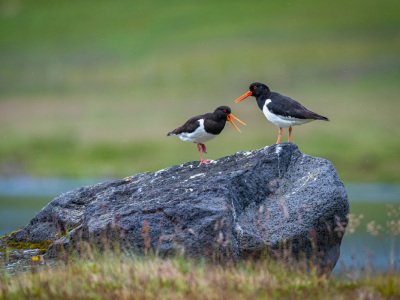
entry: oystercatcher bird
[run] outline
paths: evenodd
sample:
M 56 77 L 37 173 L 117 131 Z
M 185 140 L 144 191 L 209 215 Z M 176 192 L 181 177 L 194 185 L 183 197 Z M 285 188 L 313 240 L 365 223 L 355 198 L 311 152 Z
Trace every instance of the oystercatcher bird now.
M 233 121 L 234 120 L 244 125 L 247 125 L 242 121 L 240 120 L 231 113 L 230 107 L 226 106 L 221 106 L 216 108 L 214 112 L 192 117 L 181 126 L 168 133 L 167 136 L 174 135 L 178 136 L 182 141 L 186 141 L 196 143 L 200 156 L 200 165 L 209 163 L 212 161 L 203 159 L 203 153 L 208 153 L 204 143 L 214 138 L 221 133 L 224 128 L 227 120 L 233 125 L 236 130 L 240 132 L 240 130 Z
M 236 99 L 235 102 L 238 103 L 250 96 L 254 96 L 260 109 L 261 109 L 267 119 L 274 124 L 279 127 L 279 130 L 276 144 L 279 144 L 282 136 L 282 128 L 288 128 L 288 142 L 291 142 L 292 126 L 299 125 L 315 120 L 320 120 L 329 121 L 329 119 L 323 116 L 311 111 L 296 101 L 288 97 L 275 92 L 272 92 L 267 85 L 255 81 L 254 83 L 250 84 L 249 91 Z

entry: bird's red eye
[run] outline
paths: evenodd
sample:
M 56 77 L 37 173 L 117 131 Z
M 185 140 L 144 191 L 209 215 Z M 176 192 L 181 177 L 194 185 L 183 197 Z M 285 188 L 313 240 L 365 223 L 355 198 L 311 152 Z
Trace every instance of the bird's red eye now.
M 256 88 L 257 90 L 257 86 L 253 86 L 254 91 Z

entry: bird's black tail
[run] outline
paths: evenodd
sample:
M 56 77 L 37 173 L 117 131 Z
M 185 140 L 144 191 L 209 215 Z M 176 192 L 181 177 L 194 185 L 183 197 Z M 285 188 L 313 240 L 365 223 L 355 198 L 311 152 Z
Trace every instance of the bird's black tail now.
M 316 119 L 318 120 L 329 121 L 329 118 L 319 115 L 318 114 Z
M 313 112 L 311 112 L 312 114 L 312 119 L 317 120 L 329 121 L 329 119 L 328 118 Z

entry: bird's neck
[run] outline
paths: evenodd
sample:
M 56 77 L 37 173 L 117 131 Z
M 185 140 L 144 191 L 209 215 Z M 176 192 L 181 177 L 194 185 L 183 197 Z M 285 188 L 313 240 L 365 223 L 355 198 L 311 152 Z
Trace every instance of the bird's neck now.
M 258 105 L 261 110 L 263 110 L 263 108 L 267 99 L 271 98 L 270 97 L 271 92 L 270 91 L 266 91 L 268 92 L 262 93 L 262 94 L 257 96 L 256 99 Z
M 209 119 L 219 122 L 218 121 L 226 120 L 226 115 L 213 113 L 213 115 L 212 113 L 209 117 Z

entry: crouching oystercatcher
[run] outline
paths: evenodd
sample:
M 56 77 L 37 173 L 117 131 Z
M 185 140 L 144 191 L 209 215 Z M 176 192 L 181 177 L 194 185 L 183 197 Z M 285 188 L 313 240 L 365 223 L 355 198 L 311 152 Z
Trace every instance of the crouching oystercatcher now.
M 234 128 L 240 132 L 240 130 L 233 121 L 234 120 L 244 125 L 247 125 L 242 121 L 240 120 L 231 113 L 230 107 L 226 106 L 217 107 L 214 112 L 192 117 L 181 126 L 168 133 L 167 136 L 174 135 L 178 136 L 182 141 L 186 141 L 196 143 L 200 156 L 200 165 L 210 163 L 210 160 L 203 160 L 203 154 L 208 152 L 204 143 L 214 138 L 221 133 L 224 128 L 227 120 L 234 126 Z
M 279 127 L 279 130 L 276 144 L 279 144 L 282 136 L 282 128 L 288 128 L 288 142 L 291 142 L 292 138 L 291 136 L 292 130 L 292 126 L 299 125 L 315 120 L 320 120 L 329 121 L 329 119 L 323 116 L 311 111 L 296 101 L 288 97 L 275 92 L 272 92 L 266 84 L 255 82 L 249 86 L 249 91 L 236 99 L 235 102 L 238 103 L 250 96 L 254 96 L 260 109 L 261 109 L 267 119 L 274 124 Z

